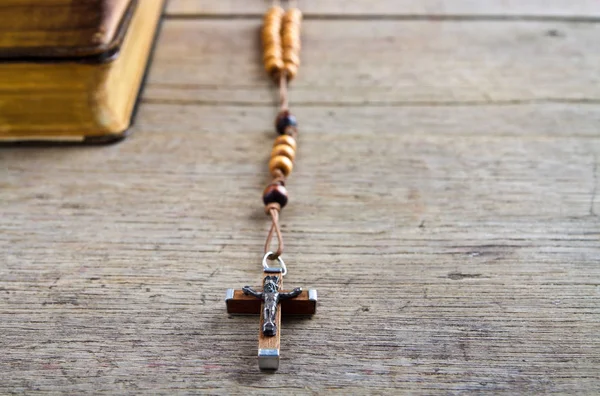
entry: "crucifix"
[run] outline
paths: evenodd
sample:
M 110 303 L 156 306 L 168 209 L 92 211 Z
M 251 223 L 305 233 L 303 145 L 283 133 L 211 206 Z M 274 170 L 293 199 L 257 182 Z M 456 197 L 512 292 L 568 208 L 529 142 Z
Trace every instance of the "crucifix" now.
M 227 313 L 236 315 L 253 315 L 260 314 L 260 324 L 258 348 L 258 365 L 261 370 L 277 370 L 279 366 L 280 348 L 281 315 L 312 315 L 316 312 L 317 296 L 316 290 L 311 289 L 304 291 L 300 288 L 296 288 L 290 291 L 283 291 L 283 277 L 286 273 L 284 261 L 279 260 L 283 268 L 264 267 L 263 291 L 257 291 L 247 285 L 240 290 L 227 289 L 226 299 Z

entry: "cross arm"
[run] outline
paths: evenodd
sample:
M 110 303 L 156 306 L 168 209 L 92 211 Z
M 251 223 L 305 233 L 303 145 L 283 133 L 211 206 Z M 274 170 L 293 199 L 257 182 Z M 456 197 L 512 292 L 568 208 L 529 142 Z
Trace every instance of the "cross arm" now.
M 261 303 L 262 301 L 252 296 L 247 295 L 241 290 L 228 289 L 226 295 L 227 313 L 237 315 L 255 315 L 261 313 Z M 296 298 L 285 299 L 280 302 L 281 310 L 283 315 L 312 315 L 316 313 L 317 297 L 317 292 L 313 289 L 303 290 Z

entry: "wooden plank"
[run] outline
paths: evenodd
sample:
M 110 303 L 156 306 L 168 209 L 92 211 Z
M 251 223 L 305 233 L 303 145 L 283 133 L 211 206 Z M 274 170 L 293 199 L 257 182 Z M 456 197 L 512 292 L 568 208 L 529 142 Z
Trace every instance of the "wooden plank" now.
M 530 0 L 526 1 L 512 0 L 423 0 L 419 1 L 403 0 L 379 0 L 359 1 L 321 0 L 317 1 L 299 0 L 299 6 L 308 17 L 315 16 L 357 16 L 362 18 L 372 16 L 386 17 L 401 16 L 450 16 L 454 15 L 477 16 L 541 16 L 564 17 L 600 17 L 600 4 L 594 0 L 579 0 L 575 2 L 566 0 Z M 257 16 L 262 15 L 271 2 L 267 1 L 227 0 L 214 1 L 203 0 L 171 0 L 168 9 L 168 14 L 172 16 L 207 16 L 248 15 Z
M 566 100 L 574 102 L 598 102 L 600 98 L 597 81 L 597 66 L 600 61 L 600 46 L 596 45 L 600 32 L 600 24 L 511 22 L 408 21 L 400 23 L 393 21 L 336 21 L 308 20 L 303 23 L 303 41 L 302 64 L 299 75 L 292 85 L 292 105 L 329 106 L 397 105 L 508 104 L 547 102 Z M 164 25 L 145 96 L 151 103 L 228 104 L 272 104 L 276 97 L 263 70 L 260 55 L 259 20 L 237 20 L 233 23 L 218 20 L 190 21 L 176 20 Z
M 464 393 L 522 394 L 559 393 L 594 394 L 599 386 L 598 291 L 600 284 L 598 198 L 599 106 L 560 104 L 496 106 L 302 107 L 294 109 L 301 126 L 297 166 L 288 184 L 291 199 L 282 216 L 289 284 L 318 288 L 322 303 L 319 314 L 308 320 L 283 320 L 282 362 L 278 375 L 264 375 L 256 370 L 256 317 L 229 319 L 223 308 L 223 290 L 230 285 L 259 284 L 263 241 L 269 225 L 259 198 L 268 177 L 266 168 L 272 137 L 273 107 L 214 106 L 143 104 L 133 136 L 121 144 L 105 147 L 71 148 L 13 148 L 0 151 L 2 199 L 0 246 L 0 366 L 3 372 L 0 393 L 93 393 L 330 394 Z

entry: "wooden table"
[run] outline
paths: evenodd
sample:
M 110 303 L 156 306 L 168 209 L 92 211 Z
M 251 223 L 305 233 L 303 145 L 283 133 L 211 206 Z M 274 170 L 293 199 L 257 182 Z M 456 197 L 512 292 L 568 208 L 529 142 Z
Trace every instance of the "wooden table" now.
M 291 91 L 292 105 L 301 123 L 299 162 L 289 184 L 291 202 L 282 215 L 289 268 L 286 284 L 318 288 L 321 306 L 313 320 L 283 320 L 281 369 L 274 375 L 259 373 L 256 366 L 257 318 L 228 318 L 223 301 L 225 288 L 259 284 L 261 251 L 268 224 L 259 199 L 267 178 L 266 163 L 272 138 L 275 94 L 261 68 L 258 30 L 267 2 L 240 0 L 171 0 L 133 135 L 121 144 L 99 147 L 12 148 L 0 150 L 2 201 L 0 245 L 0 393 L 146 393 L 283 394 L 502 393 L 597 393 L 600 388 L 600 168 L 600 3 L 595 0 L 476 0 L 441 0 L 299 1 L 305 11 L 303 65 Z

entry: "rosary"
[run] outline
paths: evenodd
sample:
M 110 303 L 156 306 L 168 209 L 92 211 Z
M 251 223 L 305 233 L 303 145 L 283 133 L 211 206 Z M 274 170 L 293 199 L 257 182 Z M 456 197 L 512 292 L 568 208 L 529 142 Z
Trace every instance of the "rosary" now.
M 298 131 L 296 118 L 289 111 L 287 84 L 297 75 L 299 65 L 301 12 L 298 8 L 292 7 L 286 11 L 278 5 L 274 5 L 265 14 L 261 33 L 263 46 L 263 58 L 265 70 L 279 84 L 280 110 L 275 122 L 275 128 L 279 136 L 275 139 L 269 163 L 269 170 L 273 179 L 263 192 L 263 199 L 266 214 L 271 218 L 271 225 L 265 245 L 262 263 L 263 271 L 263 287 L 261 292 L 245 285 L 241 290 L 228 289 L 226 296 L 227 313 L 232 314 L 260 314 L 260 323 L 258 353 L 258 365 L 261 370 L 275 370 L 279 368 L 280 348 L 281 315 L 313 315 L 316 311 L 317 295 L 316 290 L 303 291 L 300 287 L 289 291 L 283 291 L 283 278 L 288 271 L 281 256 L 284 248 L 283 239 L 279 225 L 279 213 L 287 205 L 288 195 L 285 186 L 286 179 L 292 172 L 296 152 Z M 276 236 L 278 245 L 276 251 L 271 251 L 271 240 Z M 269 266 L 270 261 L 277 261 L 276 266 Z

